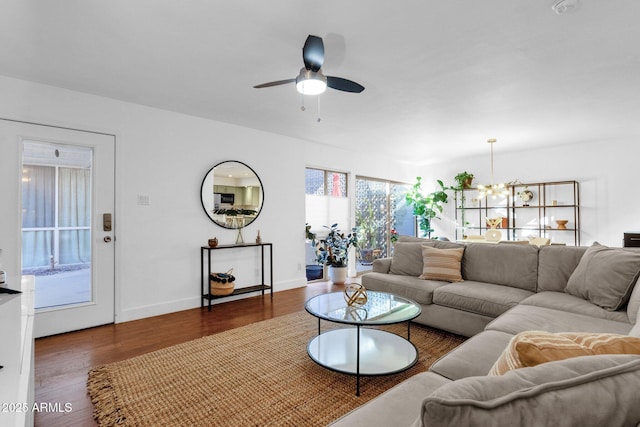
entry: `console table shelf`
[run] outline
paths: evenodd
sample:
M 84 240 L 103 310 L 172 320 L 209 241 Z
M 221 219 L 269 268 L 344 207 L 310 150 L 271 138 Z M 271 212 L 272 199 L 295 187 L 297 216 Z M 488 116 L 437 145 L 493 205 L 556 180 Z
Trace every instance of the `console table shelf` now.
M 218 299 L 255 292 L 261 292 L 264 296 L 265 290 L 269 290 L 272 299 L 273 297 L 273 252 L 271 243 L 262 243 L 258 244 L 252 243 L 228 245 L 219 245 L 215 247 L 201 246 L 201 276 L 200 291 L 202 296 L 201 301 L 201 309 L 205 304 L 205 300 L 208 301 L 208 311 L 211 311 L 211 301 Z M 209 276 L 211 272 L 211 263 L 212 251 L 228 249 L 253 248 L 260 248 L 260 259 L 261 283 L 254 285 L 235 288 L 232 294 L 222 296 L 218 295 L 212 295 L 210 292 L 210 281 Z M 269 265 L 268 269 L 269 277 L 269 281 L 265 283 L 265 266 L 267 253 L 264 250 L 268 246 L 268 261 Z M 206 255 L 206 264 L 205 261 L 205 253 Z

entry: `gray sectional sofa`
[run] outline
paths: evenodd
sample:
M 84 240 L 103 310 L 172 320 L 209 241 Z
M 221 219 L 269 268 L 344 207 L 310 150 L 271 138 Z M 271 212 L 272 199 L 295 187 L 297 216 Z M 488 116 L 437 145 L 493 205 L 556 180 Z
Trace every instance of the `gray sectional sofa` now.
M 366 289 L 390 292 L 411 298 L 422 306 L 422 314 L 414 321 L 471 338 L 433 364 L 428 371 L 415 375 L 333 423 L 332 427 L 383 426 L 400 427 L 470 425 L 580 426 L 595 425 L 619 426 L 640 425 L 640 356 L 634 354 L 582 356 L 514 370 L 500 376 L 487 375 L 515 335 L 527 331 L 608 333 L 640 337 L 640 286 L 635 286 L 640 270 L 640 253 L 594 245 L 590 248 L 580 247 L 472 243 L 465 246 L 461 264 L 462 281 L 453 283 L 420 279 L 423 270 L 422 245 L 443 249 L 460 248 L 460 244 L 402 236 L 395 245 L 393 258 L 375 260 L 372 271 L 361 278 Z

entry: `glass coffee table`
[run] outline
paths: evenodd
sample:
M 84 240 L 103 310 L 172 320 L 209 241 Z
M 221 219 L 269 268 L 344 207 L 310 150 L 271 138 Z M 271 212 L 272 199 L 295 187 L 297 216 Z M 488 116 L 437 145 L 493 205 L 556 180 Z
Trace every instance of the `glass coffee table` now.
M 348 306 L 342 292 L 323 294 L 310 298 L 305 305 L 306 311 L 318 318 L 318 335 L 309 341 L 307 351 L 312 360 L 324 367 L 334 371 L 356 376 L 356 395 L 360 396 L 360 377 L 395 374 L 408 369 L 418 361 L 418 350 L 410 340 L 410 321 L 421 314 L 421 308 L 415 301 L 389 293 L 367 291 L 368 302 L 361 306 Z M 407 321 L 407 337 L 371 327 L 401 323 Z M 321 332 L 321 320 L 342 324 L 346 327 L 331 329 Z

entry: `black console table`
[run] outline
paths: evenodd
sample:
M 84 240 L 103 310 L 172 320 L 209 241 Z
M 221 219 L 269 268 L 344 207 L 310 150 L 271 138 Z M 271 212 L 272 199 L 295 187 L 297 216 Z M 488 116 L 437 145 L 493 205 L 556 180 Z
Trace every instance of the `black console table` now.
M 273 299 L 273 252 L 271 243 L 246 243 L 248 244 L 220 245 L 214 247 L 204 246 L 201 247 L 201 287 L 200 291 L 202 295 L 201 302 L 201 308 L 204 307 L 204 301 L 208 299 L 208 311 L 211 311 L 211 301 L 215 299 L 225 298 L 230 296 L 260 291 L 264 297 L 265 290 L 269 290 Z M 237 288 L 229 295 L 219 296 L 210 294 L 210 281 L 209 276 L 211 272 L 211 256 L 212 251 L 229 249 L 252 248 L 260 248 L 261 258 L 261 283 L 256 285 Z M 266 258 L 265 248 L 268 247 L 269 277 L 269 282 L 265 284 L 265 262 Z M 205 253 L 206 255 L 206 272 L 205 269 Z

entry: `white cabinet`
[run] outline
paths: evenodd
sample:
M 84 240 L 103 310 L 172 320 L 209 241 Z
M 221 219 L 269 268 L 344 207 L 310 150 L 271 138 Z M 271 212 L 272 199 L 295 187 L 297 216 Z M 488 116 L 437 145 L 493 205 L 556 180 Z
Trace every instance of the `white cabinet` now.
M 23 276 L 21 283 L 21 294 L 0 294 L 0 363 L 3 367 L 0 372 L 0 426 L 32 426 L 34 418 L 33 408 L 34 404 L 34 340 L 33 333 L 34 311 L 34 276 Z

